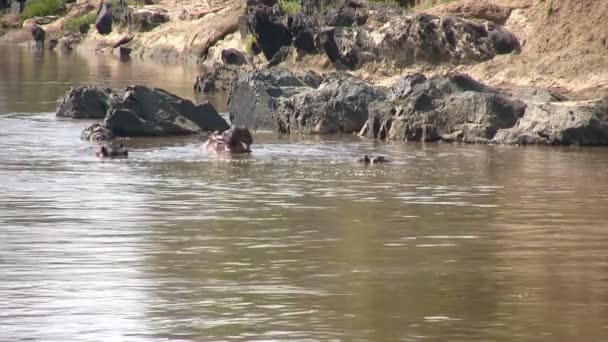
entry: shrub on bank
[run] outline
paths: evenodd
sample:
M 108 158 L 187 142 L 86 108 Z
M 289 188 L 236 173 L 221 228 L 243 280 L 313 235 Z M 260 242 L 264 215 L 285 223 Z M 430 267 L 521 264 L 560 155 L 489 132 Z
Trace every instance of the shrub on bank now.
M 94 24 L 96 17 L 96 12 L 92 12 L 84 15 L 78 16 L 70 18 L 65 22 L 63 27 L 66 32 L 79 32 L 82 26 L 85 25 L 90 26 Z
M 63 0 L 28 0 L 25 5 L 25 7 L 21 15 L 21 19 L 23 20 L 39 16 L 54 15 L 61 13 L 65 8 Z
M 302 9 L 300 0 L 279 0 L 279 5 L 283 14 L 287 16 L 294 15 L 301 12 Z
M 254 49 L 253 45 L 257 43 L 257 40 L 255 36 L 253 35 L 248 35 L 245 40 L 244 43 L 244 50 L 247 54 L 251 56 L 255 55 Z

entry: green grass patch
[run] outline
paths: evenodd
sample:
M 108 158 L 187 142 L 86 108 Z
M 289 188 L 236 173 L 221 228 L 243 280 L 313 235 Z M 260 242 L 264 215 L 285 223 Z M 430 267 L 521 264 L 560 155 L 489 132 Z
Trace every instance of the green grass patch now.
M 301 4 L 300 0 L 279 0 L 279 5 L 281 9 L 281 11 L 284 15 L 289 16 L 294 15 L 301 12 L 302 11 Z
M 257 41 L 256 37 L 253 35 L 249 35 L 245 38 L 244 43 L 244 49 L 247 54 L 251 56 L 255 55 L 254 54 L 253 45 L 258 42 Z
M 28 0 L 25 5 L 24 9 L 21 15 L 21 19 L 23 20 L 35 17 L 40 16 L 54 15 L 62 13 L 65 9 L 64 2 L 63 0 Z
M 79 32 L 81 26 L 85 24 L 90 26 L 94 24 L 96 17 L 96 13 L 94 12 L 70 18 L 65 22 L 63 27 L 66 32 Z

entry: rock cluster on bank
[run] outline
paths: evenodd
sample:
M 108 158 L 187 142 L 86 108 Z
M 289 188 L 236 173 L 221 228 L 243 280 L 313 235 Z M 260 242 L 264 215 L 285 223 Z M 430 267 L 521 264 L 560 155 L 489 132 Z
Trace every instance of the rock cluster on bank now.
M 408 141 L 521 144 L 574 145 L 608 145 L 608 99 L 603 100 L 572 102 L 543 89 L 495 89 L 484 85 L 465 75 L 453 74 L 428 78 L 421 74 L 413 74 L 403 78 L 390 88 L 376 87 L 345 74 L 320 75 L 311 71 L 295 72 L 274 68 L 269 70 L 240 72 L 232 81 L 229 103 L 230 118 L 233 124 L 282 133 L 324 134 L 333 133 L 357 133 L 365 137 L 386 140 Z
M 239 69 L 252 69 L 248 65 L 255 64 L 253 56 L 260 55 L 268 62 L 263 63 L 258 59 L 258 70 L 278 65 L 295 53 L 298 58 L 307 55 L 324 56 L 335 70 L 356 70 L 371 62 L 399 68 L 405 68 L 415 63 L 440 64 L 444 63 L 452 65 L 471 64 L 491 59 L 497 55 L 518 51 L 520 47 L 516 37 L 499 25 L 490 22 L 480 23 L 452 17 L 440 17 L 423 13 L 410 14 L 395 6 L 361 0 L 319 1 L 302 1 L 302 12 L 291 15 L 284 14 L 278 0 L 249 0 L 239 20 L 240 34 L 250 57 L 235 49 L 227 49 L 221 52 L 221 63 L 215 63 L 195 81 L 195 91 L 205 94 L 227 90 L 228 80 L 235 76 Z
M 80 119 L 103 119 L 103 123 L 96 123 L 84 129 L 81 136 L 83 140 L 101 141 L 111 139 L 116 136 L 153 136 L 194 134 L 206 131 L 223 130 L 230 128 L 226 122 L 209 103 L 197 105 L 188 100 L 184 99 L 160 89 L 136 85 L 120 89 L 113 89 L 90 86 L 73 88 L 68 91 L 60 102 L 56 115 Z
M 481 24 L 454 17 L 440 17 L 424 13 L 408 14 L 397 7 L 378 3 L 356 0 L 339 1 L 326 4 L 316 1 L 303 1 L 303 12 L 288 16 L 283 13 L 276 0 L 250 0 L 240 21 L 240 32 L 243 37 L 250 35 L 254 36 L 257 45 L 269 62 L 284 46 L 292 46 L 301 54 L 325 54 L 333 64 L 353 70 L 370 61 L 383 62 L 400 67 L 405 67 L 416 62 L 466 64 L 488 60 L 499 54 L 508 53 L 519 50 L 519 43 L 516 37 L 499 25 L 489 22 Z

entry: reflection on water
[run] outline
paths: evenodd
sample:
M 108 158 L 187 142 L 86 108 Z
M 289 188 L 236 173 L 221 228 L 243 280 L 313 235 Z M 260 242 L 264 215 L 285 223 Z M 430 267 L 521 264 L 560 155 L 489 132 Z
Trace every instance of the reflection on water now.
M 429 340 L 508 341 L 605 340 L 608 336 L 608 253 L 607 208 L 608 200 L 608 152 L 603 149 L 528 148 L 489 146 L 380 144 L 351 137 L 305 138 L 257 134 L 252 156 L 235 159 L 212 159 L 200 151 L 198 138 L 126 140 L 131 149 L 129 160 L 99 160 L 93 157 L 94 146 L 78 140 L 84 122 L 58 119 L 49 113 L 0 114 L 0 259 L 0 341 L 257 341 L 310 340 L 329 341 L 408 341 Z M 368 167 L 352 162 L 363 153 L 386 154 L 394 163 Z M 2 108 L 18 108 L 13 100 L 3 100 Z
M 193 101 L 208 100 L 221 111 L 225 111 L 226 107 L 219 96 L 208 98 L 196 98 L 193 92 L 193 83 L 199 71 L 190 65 L 161 64 L 140 60 L 122 60 L 110 55 L 99 55 L 63 54 L 45 51 L 43 55 L 36 55 L 24 48 L 0 44 L 0 113 L 21 112 L 44 112 L 56 110 L 57 100 L 73 85 L 93 84 L 110 87 L 122 87 L 133 84 L 141 84 L 161 88 Z

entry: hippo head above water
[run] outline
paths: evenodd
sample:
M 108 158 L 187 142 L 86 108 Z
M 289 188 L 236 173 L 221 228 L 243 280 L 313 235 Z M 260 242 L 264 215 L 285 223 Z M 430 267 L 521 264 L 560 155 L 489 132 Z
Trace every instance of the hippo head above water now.
M 233 127 L 230 129 L 223 132 L 216 131 L 211 133 L 207 141 L 203 144 L 203 148 L 209 152 L 216 153 L 226 152 L 233 153 L 247 153 L 251 152 L 250 147 L 253 142 L 252 136 L 249 130 L 244 127 Z
M 101 158 L 114 157 L 127 157 L 128 155 L 128 150 L 124 147 L 122 143 L 118 146 L 120 147 L 116 148 L 109 146 L 103 145 L 99 147 L 98 151 L 96 152 L 96 156 Z

